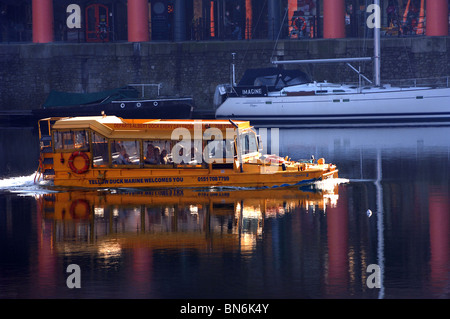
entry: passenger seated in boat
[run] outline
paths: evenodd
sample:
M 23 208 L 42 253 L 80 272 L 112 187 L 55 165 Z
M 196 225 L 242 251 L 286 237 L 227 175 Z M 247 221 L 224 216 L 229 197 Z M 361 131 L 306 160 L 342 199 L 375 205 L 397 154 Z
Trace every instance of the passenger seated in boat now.
M 169 156 L 167 150 L 165 150 L 165 149 L 161 151 L 161 155 L 160 158 L 161 158 L 160 160 L 161 164 L 171 164 L 172 162 L 172 161 Z
M 122 147 L 119 154 L 118 158 L 115 160 L 118 165 L 125 165 L 130 164 L 132 163 L 129 157 L 129 156 L 126 151 L 125 147 Z
M 148 164 L 157 165 L 161 163 L 160 151 L 160 147 L 152 145 L 153 144 L 148 144 L 147 148 L 147 152 L 145 160 L 145 163 Z
M 145 162 L 147 162 L 147 160 L 153 157 L 154 152 L 154 148 L 153 144 L 148 144 L 147 146 L 147 150 L 145 158 Z
M 144 159 L 145 164 L 156 164 L 154 157 L 155 156 L 154 154 L 155 146 L 154 148 L 153 144 L 148 144 L 147 147 L 147 151 L 146 155 L 145 160 Z
M 160 147 L 156 146 L 154 148 L 154 157 L 149 161 L 154 162 L 151 164 L 161 164 L 161 154 Z

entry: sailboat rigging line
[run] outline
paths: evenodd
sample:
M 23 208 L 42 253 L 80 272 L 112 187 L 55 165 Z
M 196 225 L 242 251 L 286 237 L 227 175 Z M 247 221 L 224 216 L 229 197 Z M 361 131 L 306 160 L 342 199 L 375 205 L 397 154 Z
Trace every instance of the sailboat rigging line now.
M 354 67 L 349 63 L 346 63 L 347 65 L 348 66 L 354 71 L 358 74 L 358 76 L 364 79 L 368 82 L 372 84 L 372 81 L 370 80 L 365 76 L 361 73 L 360 68 L 359 69 L 359 70 Z M 361 86 L 360 84 L 359 86 Z
M 253 39 L 255 32 L 260 21 L 264 10 L 263 10 L 267 3 L 267 0 L 265 0 L 261 10 L 259 16 L 255 25 L 255 28 L 252 28 L 252 31 L 250 39 Z M 242 58 L 242 64 L 244 64 L 245 58 L 247 53 L 250 46 L 250 40 L 247 46 L 247 49 L 246 49 L 244 54 Z
M 273 59 L 276 48 L 278 44 L 279 39 L 284 23 L 285 20 L 288 12 L 288 8 L 285 8 L 285 13 L 282 21 L 280 25 L 280 27 L 275 43 L 272 53 L 271 58 L 272 61 Z

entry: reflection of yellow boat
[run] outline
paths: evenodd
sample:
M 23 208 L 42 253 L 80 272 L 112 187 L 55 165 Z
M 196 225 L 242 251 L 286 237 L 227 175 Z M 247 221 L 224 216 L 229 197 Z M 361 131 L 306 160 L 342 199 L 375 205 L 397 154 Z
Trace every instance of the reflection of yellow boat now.
M 273 155 L 262 155 L 262 144 L 254 130 L 247 121 L 199 120 L 126 120 L 113 116 L 100 116 L 57 119 L 44 119 L 39 121 L 39 131 L 41 142 L 41 153 L 38 173 L 43 174 L 44 178 L 53 180 L 54 186 L 97 188 L 146 187 L 197 187 L 230 186 L 270 187 L 301 184 L 323 179 L 337 177 L 338 170 L 334 164 L 326 164 L 324 159 L 299 162 Z
M 203 249 L 221 248 L 219 249 L 233 249 L 237 247 L 244 249 L 253 247 L 257 238 L 261 235 L 265 219 L 282 216 L 298 208 L 325 211 L 327 206 L 335 206 L 338 195 L 337 186 L 331 191 L 310 191 L 289 187 L 281 189 L 250 190 L 238 191 L 234 190 L 206 191 L 191 189 L 157 189 L 138 192 L 71 191 L 43 195 L 38 199 L 39 211 L 46 222 L 53 221 L 54 225 L 46 229 L 53 229 L 55 235 L 64 234 L 64 238 L 54 238 L 54 242 L 66 245 L 71 242 L 96 243 L 96 246 L 112 245 L 122 248 L 130 246 L 146 246 L 154 248 L 178 248 L 183 247 Z
M 218 214 L 222 211 L 228 213 L 235 210 L 236 206 L 243 205 L 247 206 L 257 205 L 263 214 L 267 217 L 273 216 L 275 212 L 279 211 L 278 207 L 290 208 L 315 206 L 324 211 L 326 205 L 334 205 L 337 199 L 337 185 L 333 190 L 324 192 L 317 190 L 303 190 L 291 187 L 281 189 L 229 190 L 204 191 L 193 189 L 150 189 L 143 191 L 123 192 L 113 193 L 105 191 L 72 191 L 46 194 L 41 197 L 42 211 L 46 214 L 51 213 L 52 218 L 59 219 L 80 219 L 91 218 L 93 213 L 102 208 L 115 206 L 119 207 L 164 206 L 211 206 L 210 214 Z

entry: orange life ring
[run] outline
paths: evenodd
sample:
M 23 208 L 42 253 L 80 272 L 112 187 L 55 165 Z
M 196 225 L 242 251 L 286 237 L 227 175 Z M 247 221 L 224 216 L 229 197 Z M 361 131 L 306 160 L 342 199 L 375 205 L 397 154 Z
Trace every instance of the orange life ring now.
M 87 172 L 89 168 L 90 162 L 88 155 L 86 153 L 79 151 L 77 151 L 72 153 L 68 161 L 69 166 L 72 171 L 77 174 L 82 174 Z M 83 168 L 79 169 L 75 167 L 74 163 L 74 159 L 79 156 L 80 156 L 84 158 L 85 162 L 85 164 Z
M 297 24 L 297 20 L 302 20 L 302 24 L 301 29 L 299 27 L 299 30 L 303 30 L 301 31 L 305 30 L 306 26 L 306 21 L 304 17 L 296 17 L 294 20 L 293 26 L 294 25 L 295 27 L 299 26 Z

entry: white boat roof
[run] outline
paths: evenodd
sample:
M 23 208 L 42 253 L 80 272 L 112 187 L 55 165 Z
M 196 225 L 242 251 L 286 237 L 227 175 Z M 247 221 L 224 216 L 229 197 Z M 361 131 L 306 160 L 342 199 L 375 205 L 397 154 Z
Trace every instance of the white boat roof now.
M 70 122 L 74 122 L 81 121 L 85 122 L 86 121 L 96 121 L 100 123 L 106 124 L 107 123 L 124 123 L 124 121 L 120 118 L 116 116 L 84 116 L 82 117 L 74 117 L 64 118 L 58 121 L 65 122 L 65 123 Z
M 236 128 L 230 121 L 224 120 L 195 120 L 191 119 L 187 120 L 181 119 L 125 119 L 115 116 L 84 116 L 82 117 L 64 118 L 56 121 L 53 125 L 52 129 L 63 130 L 91 129 L 108 138 L 165 138 L 170 137 L 173 131 L 178 128 L 186 128 L 194 133 L 199 124 L 202 130 L 209 128 L 219 128 L 225 135 L 227 128 Z M 251 127 L 249 121 L 232 121 L 241 129 L 245 129 Z

